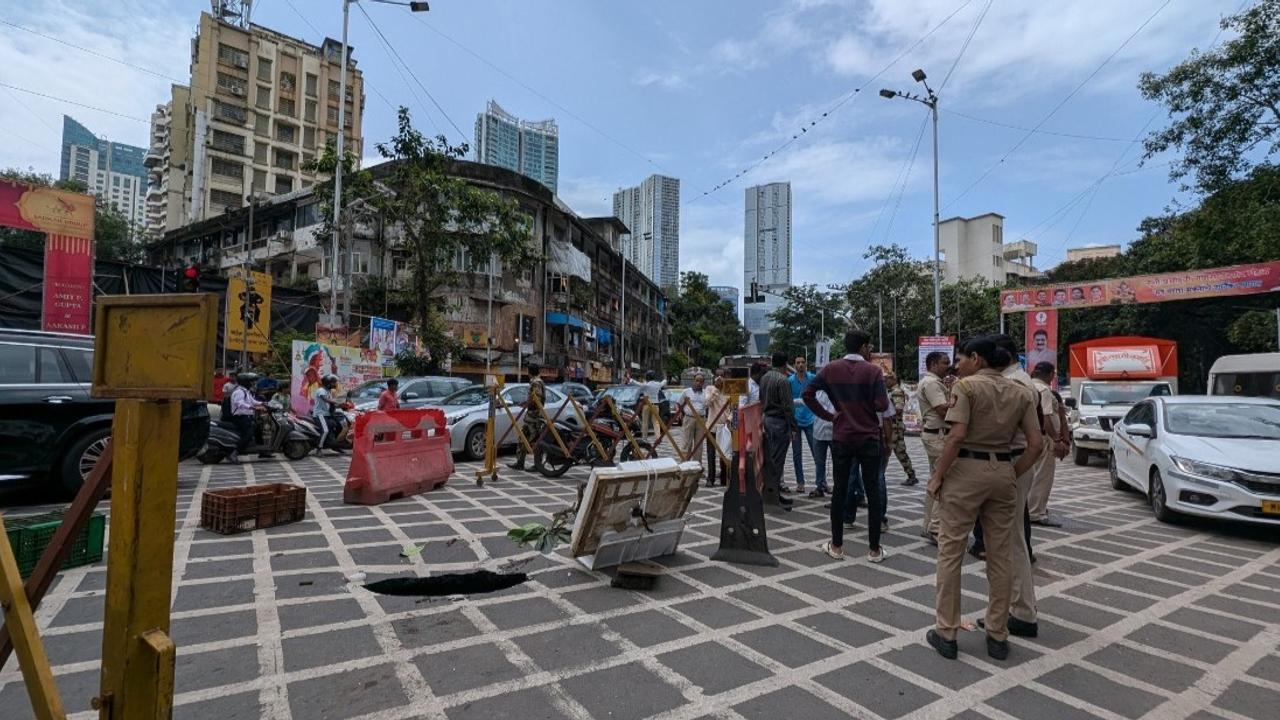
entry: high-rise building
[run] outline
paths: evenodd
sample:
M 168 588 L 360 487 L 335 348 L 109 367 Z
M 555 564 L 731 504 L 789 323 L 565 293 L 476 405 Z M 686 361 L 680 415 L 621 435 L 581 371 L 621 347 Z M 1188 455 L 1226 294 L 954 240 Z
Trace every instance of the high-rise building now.
M 637 186 L 618 190 L 613 197 L 613 212 L 631 231 L 623 237 L 624 255 L 671 298 L 678 294 L 680 266 L 679 241 L 680 181 L 675 178 L 654 174 Z
M 710 286 L 709 290 L 715 293 L 725 302 L 732 306 L 734 315 L 737 316 L 739 312 L 739 288 L 730 286 Z
M 124 216 L 132 227 L 140 229 L 144 225 L 145 213 L 145 191 L 147 184 L 147 173 L 143 165 L 146 149 L 139 147 L 115 142 L 96 136 L 86 127 L 70 117 L 64 115 L 61 148 L 60 180 L 78 180 L 86 185 L 88 192 L 101 198 Z
M 484 112 L 477 115 L 475 126 L 476 160 L 481 163 L 503 167 L 540 182 L 554 193 L 558 193 L 558 126 L 553 119 L 538 121 L 525 121 L 507 112 L 491 99 Z
M 339 133 L 339 102 L 344 103 L 344 150 L 359 159 L 362 153 L 362 115 L 364 100 L 362 75 L 349 53 L 346 98 L 340 98 L 342 44 L 328 37 L 318 46 L 243 20 L 233 24 L 203 12 L 193 44 L 190 86 L 174 85 L 168 112 L 153 114 L 152 146 L 148 159 L 152 181 L 149 194 L 157 205 L 165 197 L 162 226 L 156 206 L 150 214 L 152 235 L 244 206 L 251 195 L 277 195 L 312 186 L 318 177 L 302 168 Z M 157 138 L 167 135 L 167 142 L 158 145 Z
M 780 182 L 746 188 L 745 194 L 744 251 L 744 324 L 749 334 L 749 353 L 761 354 L 769 352 L 769 334 L 772 324 L 768 316 L 784 304 L 779 296 L 792 286 L 792 198 L 790 182 Z M 752 296 L 753 286 L 757 292 Z

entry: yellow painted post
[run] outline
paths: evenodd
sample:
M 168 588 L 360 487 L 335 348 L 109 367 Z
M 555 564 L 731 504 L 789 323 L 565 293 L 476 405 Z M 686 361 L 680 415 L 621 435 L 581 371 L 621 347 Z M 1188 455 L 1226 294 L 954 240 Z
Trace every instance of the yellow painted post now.
M 608 408 L 619 425 L 631 448 L 635 457 L 640 458 L 642 451 L 628 425 L 621 415 L 611 397 L 607 395 L 604 398 Z
M 0 515 L 0 604 L 3 608 L 4 625 L 9 630 L 23 678 L 34 713 L 38 720 L 61 720 L 66 717 L 30 605 L 27 600 L 19 568 L 6 534 L 2 515 Z
M 570 456 L 570 452 L 564 443 L 561 437 L 555 427 L 555 420 L 559 418 L 559 411 L 554 418 L 548 415 L 542 403 L 531 392 L 528 399 L 534 404 L 535 408 L 543 417 L 547 422 L 546 430 L 550 431 L 559 448 L 566 458 Z M 560 411 L 564 410 L 562 405 Z
M 101 719 L 170 718 L 173 699 L 173 653 L 158 656 L 152 644 L 143 640 L 144 633 L 169 634 L 173 551 L 177 493 L 177 456 L 181 403 L 129 399 L 118 401 L 113 424 L 114 455 L 108 560 L 106 610 L 103 634 Z
M 584 429 L 593 445 L 597 451 L 602 461 L 608 463 L 612 461 L 612 458 L 608 456 L 591 426 L 591 423 L 581 410 L 576 401 L 572 396 L 568 396 L 568 401 L 571 405 L 576 415 L 582 424 Z
M 496 480 L 498 475 L 496 459 L 495 418 L 495 408 L 498 396 L 498 388 L 496 384 L 490 384 L 487 389 L 489 396 L 488 410 L 486 422 L 486 439 L 485 466 L 476 472 L 476 482 L 478 486 L 482 486 L 486 477 Z

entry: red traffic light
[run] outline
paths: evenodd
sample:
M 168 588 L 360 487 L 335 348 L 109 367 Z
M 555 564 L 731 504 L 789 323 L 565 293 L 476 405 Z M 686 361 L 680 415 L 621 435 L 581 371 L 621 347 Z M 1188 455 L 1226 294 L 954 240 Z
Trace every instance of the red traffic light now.
M 187 266 L 184 272 L 183 288 L 185 292 L 200 292 L 200 269 L 198 265 Z

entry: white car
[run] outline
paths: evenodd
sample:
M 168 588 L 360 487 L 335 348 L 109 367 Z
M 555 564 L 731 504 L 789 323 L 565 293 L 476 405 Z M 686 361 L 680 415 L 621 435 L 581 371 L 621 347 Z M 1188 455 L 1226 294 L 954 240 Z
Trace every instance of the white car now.
M 469 460 L 482 460 L 485 456 L 489 393 L 483 385 L 475 385 L 450 395 L 435 406 L 445 411 L 452 452 L 464 454 Z M 513 446 L 519 443 L 514 431 L 510 430 L 512 416 L 521 417 L 521 408 L 515 407 L 528 401 L 528 383 L 508 383 L 504 387 L 500 395 L 511 410 L 511 415 L 500 409 L 495 412 L 495 434 L 503 447 Z M 562 409 L 567 403 L 566 396 L 548 386 L 545 390 L 545 410 L 551 416 L 576 427 L 580 424 L 572 409 Z
M 1148 496 L 1155 518 L 1168 523 L 1183 514 L 1280 526 L 1280 400 L 1265 398 L 1206 396 L 1153 397 L 1135 404 L 1113 428 L 1109 466 L 1112 487 L 1119 489 L 1135 488 Z

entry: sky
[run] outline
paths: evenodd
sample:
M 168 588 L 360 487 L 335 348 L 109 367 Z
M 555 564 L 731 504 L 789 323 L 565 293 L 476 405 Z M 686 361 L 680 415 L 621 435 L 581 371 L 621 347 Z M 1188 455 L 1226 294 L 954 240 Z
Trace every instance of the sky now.
M 1142 218 L 1193 200 L 1168 178 L 1168 156 L 1142 161 L 1141 137 L 1169 121 L 1163 109 L 1142 99 L 1136 84 L 1142 71 L 1160 72 L 1219 39 L 1218 19 L 1242 8 L 1241 0 L 1062 0 L 1052 3 L 1000 0 L 652 0 L 642 3 L 593 0 L 433 0 L 426 15 L 366 0 L 360 3 L 405 65 L 386 50 L 360 7 L 351 10 L 350 41 L 366 82 L 365 147 L 393 133 L 396 106 L 407 105 L 421 130 L 471 144 L 475 117 L 490 99 L 527 120 L 556 119 L 560 134 L 560 196 L 583 216 L 610 214 L 612 193 L 657 172 L 681 179 L 681 269 L 705 272 L 713 283 L 742 287 L 744 189 L 753 184 L 790 180 L 793 190 L 793 283 L 846 283 L 869 267 L 862 254 L 873 244 L 898 243 L 921 259 L 932 253 L 932 144 L 924 105 L 877 95 L 881 88 L 920 92 L 910 73 L 922 67 L 939 96 L 941 218 L 997 212 L 1005 216 L 1004 241 L 1030 239 L 1039 245 L 1038 268 L 1060 263 L 1068 247 L 1131 242 Z M 0 14 L 0 165 L 57 174 L 63 112 L 117 142 L 147 145 L 149 113 L 189 76 L 190 40 L 208 0 L 44 0 L 7 4 Z M 341 35 L 341 0 L 255 0 L 254 22 L 314 42 Z

